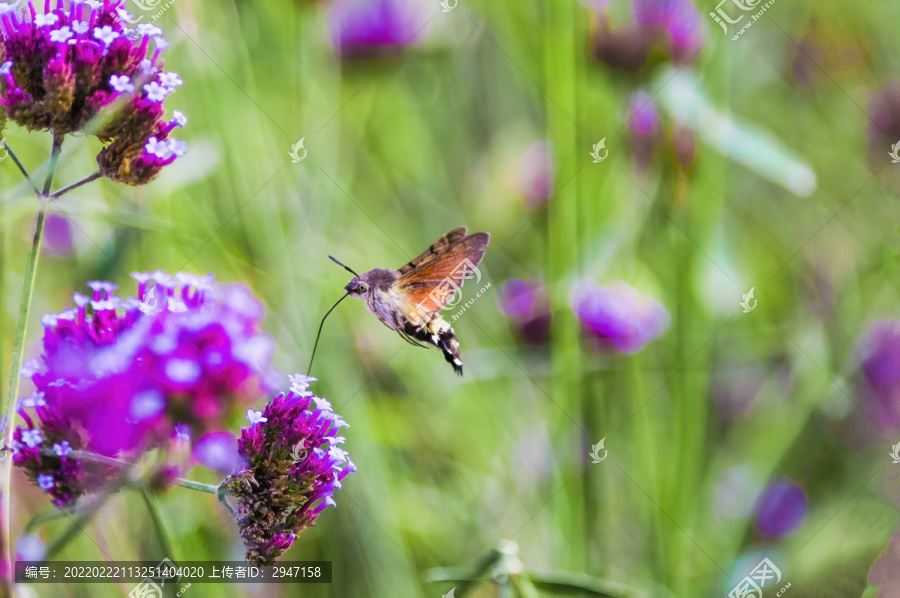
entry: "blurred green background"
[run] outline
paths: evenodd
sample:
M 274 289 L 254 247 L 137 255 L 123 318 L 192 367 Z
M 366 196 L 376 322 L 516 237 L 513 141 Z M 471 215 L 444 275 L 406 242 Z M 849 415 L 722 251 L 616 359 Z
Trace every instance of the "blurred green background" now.
M 897 513 L 878 487 L 890 469 L 890 440 L 852 435 L 858 377 L 854 348 L 868 321 L 898 315 L 898 215 L 891 168 L 875 173 L 867 163 L 866 112 L 870 95 L 897 72 L 899 3 L 778 2 L 736 42 L 707 17 L 713 0 L 697 4 L 706 45 L 688 66 L 657 57 L 637 73 L 615 69 L 591 56 L 596 11 L 570 0 L 463 0 L 448 13 L 435 1 L 422 4 L 425 26 L 415 44 L 365 59 L 340 62 L 331 43 L 328 2 L 177 0 L 158 22 L 172 43 L 166 65 L 186 82 L 166 104 L 188 114 L 188 153 L 148 186 L 131 188 L 102 181 L 69 193 L 51 213 L 70 215 L 71 250 L 41 256 L 26 358 L 38 354 L 39 316 L 69 305 L 86 280 L 109 279 L 133 295 L 129 272 L 157 269 L 214 274 L 220 282 L 245 281 L 267 305 L 266 329 L 276 340 L 275 365 L 287 374 L 306 368 L 319 319 L 341 294 L 349 276 L 326 258 L 330 254 L 359 271 L 400 266 L 454 226 L 492 233 L 482 271 L 492 286 L 455 324 L 467 371 L 458 379 L 437 353 L 409 346 L 354 302 L 344 302 L 325 325 L 314 369 L 317 390 L 350 424 L 346 447 L 359 468 L 315 525 L 300 536 L 286 558 L 334 561 L 332 585 L 191 585 L 186 596 L 436 597 L 463 585 L 435 568 L 473 569 L 493 550 L 512 538 L 525 571 L 539 576 L 581 574 L 626 586 L 647 597 L 724 596 L 765 555 L 779 567 L 792 597 L 875 596 L 867 574 L 897 522 Z M 646 171 L 636 169 L 628 107 L 633 92 L 659 93 L 667 69 L 685 68 L 720 112 L 765 131 L 815 171 L 819 185 L 810 197 L 798 197 L 723 155 L 697 135 L 696 158 L 684 169 L 672 154 L 672 119 L 660 109 L 662 133 Z M 571 286 L 581 279 L 627 282 L 663 303 L 672 317 L 667 334 L 634 355 L 598 354 L 585 342 L 570 304 Z M 177 487 L 159 499 L 176 560 L 242 559 L 238 530 L 214 497 Z M 141 496 L 125 493 L 110 500 L 59 558 L 153 560 L 163 557 Z M 2 331 L 11 340 L 36 202 L 9 160 L 2 166 Z M 803 487 L 808 501 L 800 526 L 778 539 L 758 535 L 743 505 L 769 481 L 782 475 Z M 500 308 L 500 286 L 509 279 L 545 280 L 553 323 L 546 343 L 523 343 Z M 543 206 L 529 206 L 518 189 L 521 156 L 533 142 L 551 142 L 554 196 Z M 56 180 L 65 185 L 91 172 L 99 143 L 93 138 L 67 139 Z M 14 471 L 13 536 L 46 502 L 46 496 Z M 45 162 L 50 139 L 9 125 L 5 136 L 30 170 Z M 127 594 L 130 587 L 34 585 L 38 596 L 113 596 Z M 736 417 L 723 419 L 720 398 L 751 401 Z M 472 596 L 501 596 L 509 587 L 487 581 L 472 589 Z M 738 466 L 745 485 L 723 492 L 723 477 Z M 609 458 L 594 465 L 587 451 L 603 437 Z M 588 152 L 604 137 L 610 158 L 595 165 Z M 754 286 L 759 308 L 743 314 L 738 301 Z M 308 156 L 294 164 L 287 152 L 302 137 Z M 628 18 L 628 2 L 609 4 L 614 23 Z M 49 542 L 65 525 L 56 521 L 38 532 Z M 215 483 L 214 475 L 198 467 L 187 477 Z M 824 291 L 830 310 L 816 302 Z

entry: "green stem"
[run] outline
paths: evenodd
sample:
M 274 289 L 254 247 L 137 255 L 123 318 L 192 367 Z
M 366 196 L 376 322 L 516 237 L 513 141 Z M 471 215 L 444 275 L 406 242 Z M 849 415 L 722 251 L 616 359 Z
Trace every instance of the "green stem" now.
M 67 456 L 77 460 L 83 460 L 123 468 L 131 468 L 136 465 L 130 462 L 87 451 L 73 450 Z M 225 492 L 219 485 L 215 485 L 198 482 L 181 478 L 175 478 L 174 484 L 191 489 L 213 494 L 219 496 Z M 56 456 L 52 449 L 43 448 L 40 453 L 49 456 Z
M 100 178 L 102 175 L 99 170 L 90 175 L 55 192 L 49 196 L 49 199 L 53 200 L 74 189 Z
M 18 157 L 6 141 L 4 141 L 3 144 L 9 155 L 22 173 L 25 178 L 34 190 L 36 194 L 40 195 L 40 190 L 34 181 L 33 181 L 21 162 Z
M 64 135 L 58 134 L 54 130 L 51 152 L 49 160 L 48 171 L 43 187 L 41 195 L 44 197 L 48 197 L 58 162 Z
M 22 365 L 27 326 L 35 283 L 37 267 L 46 214 L 46 203 L 41 199 L 41 206 L 36 218 L 31 248 L 27 260 L 11 362 L 6 401 L 6 417 L 5 446 L 11 446 L 14 427 L 15 405 L 18 393 L 19 373 Z M 10 503 L 12 468 L 12 459 L 4 459 L 2 466 L 3 491 L 1 497 L 3 518 L 0 524 L 3 528 L 3 537 L 7 562 L 12 563 L 11 530 L 11 510 Z
M 164 557 L 174 561 L 178 560 L 174 554 L 164 522 L 154 498 L 145 487 L 140 492 L 146 506 L 152 522 L 155 528 L 160 546 Z

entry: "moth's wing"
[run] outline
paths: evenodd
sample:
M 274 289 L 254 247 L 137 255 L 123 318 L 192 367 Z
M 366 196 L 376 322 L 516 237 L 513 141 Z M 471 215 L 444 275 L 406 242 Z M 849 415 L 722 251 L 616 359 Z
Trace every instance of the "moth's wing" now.
M 465 237 L 449 247 L 442 253 L 403 275 L 394 282 L 391 289 L 396 291 L 405 302 L 427 315 L 437 312 L 443 307 L 431 295 L 433 290 L 452 274 L 457 273 L 466 259 L 476 268 L 483 258 L 486 250 L 484 248 L 489 242 L 491 236 L 487 233 L 477 233 Z
M 431 261 L 445 251 L 451 246 L 466 237 L 467 231 L 467 227 L 460 227 L 452 230 L 440 238 L 421 254 L 403 266 L 398 271 L 402 276 Z

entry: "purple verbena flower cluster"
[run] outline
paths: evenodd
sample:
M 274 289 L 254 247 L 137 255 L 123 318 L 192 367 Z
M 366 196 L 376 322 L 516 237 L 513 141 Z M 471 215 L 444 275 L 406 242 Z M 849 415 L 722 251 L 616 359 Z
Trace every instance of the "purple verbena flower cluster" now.
M 22 376 L 33 381 L 36 390 L 27 398 L 20 399 L 17 410 L 26 423 L 15 430 L 14 461 L 62 506 L 77 498 L 88 487 L 82 463 L 65 458 L 54 445 L 112 456 L 167 446 L 173 440 L 225 428 L 225 418 L 248 398 L 270 392 L 272 339 L 258 330 L 264 307 L 241 285 L 216 285 L 211 276 L 158 272 L 132 274 L 139 284 L 137 296 L 124 299 L 114 294 L 116 284 L 99 281 L 88 282 L 94 295 L 74 294 L 75 307 L 43 316 L 43 353 L 40 360 L 29 360 L 22 369 Z
M 246 559 L 264 565 L 270 564 L 288 549 L 299 532 L 314 524 L 318 514 L 329 505 L 335 505 L 333 494 L 347 475 L 357 469 L 340 445 L 346 440 L 338 434 L 340 428 L 349 425 L 335 413 L 327 400 L 313 395 L 308 389 L 314 378 L 299 374 L 292 377 L 291 392 L 280 394 L 260 412 L 248 410 L 249 428 L 243 428 L 238 444 L 238 452 L 244 463 L 242 468 L 222 482 L 236 500 L 236 517 L 246 549 Z
M 111 180 L 134 185 L 147 183 L 156 177 L 161 169 L 186 151 L 185 143 L 169 135 L 173 129 L 186 124 L 187 118 L 176 110 L 171 120 L 164 120 L 163 100 L 183 83 L 175 72 L 163 72 L 162 52 L 168 45 L 160 28 L 149 24 L 139 24 L 136 30 L 124 27 L 119 16 L 124 0 L 70 0 L 67 8 L 64 1 L 45 0 L 43 15 L 38 13 L 31 1 L 19 15 L 15 4 L 2 13 L 0 27 L 2 58 L 0 69 L 0 102 L 8 117 L 30 130 L 51 129 L 59 137 L 81 130 L 98 115 L 96 136 L 107 145 L 97 156 L 100 173 Z

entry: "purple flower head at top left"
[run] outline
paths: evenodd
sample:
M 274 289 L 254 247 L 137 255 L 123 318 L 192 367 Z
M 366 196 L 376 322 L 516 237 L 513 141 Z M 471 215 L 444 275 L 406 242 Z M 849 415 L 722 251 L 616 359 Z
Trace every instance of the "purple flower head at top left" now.
M 165 72 L 161 53 L 169 45 L 158 26 L 142 23 L 135 29 L 124 28 L 120 14 L 125 11 L 123 0 L 69 1 L 68 5 L 62 0 L 45 0 L 43 14 L 37 12 L 32 2 L 21 8 L 6 9 L 0 16 L 0 44 L 4 61 L 0 67 L 0 103 L 8 117 L 30 130 L 51 129 L 60 140 L 65 135 L 83 130 L 89 122 L 97 122 L 99 128 L 93 133 L 106 145 L 97 156 L 100 174 L 112 180 L 134 185 L 147 183 L 156 177 L 161 169 L 186 151 L 184 142 L 171 135 L 173 129 L 187 123 L 184 115 L 175 110 L 170 120 L 164 117 L 163 101 L 183 84 L 176 72 Z
M 273 346 L 271 338 L 258 329 L 264 313 L 262 306 L 243 285 L 217 285 L 211 276 L 158 272 L 133 274 L 138 283 L 137 296 L 124 299 L 114 294 L 118 285 L 100 280 L 88 283 L 92 294 L 74 294 L 75 307 L 42 317 L 44 330 L 42 359 L 27 361 L 21 373 L 35 384 L 35 392 L 19 401 L 18 412 L 26 424 L 15 429 L 14 461 L 61 504 L 67 504 L 95 484 L 84 477 L 89 474 L 106 475 L 67 456 L 70 450 L 85 450 L 112 456 L 166 446 L 175 439 L 186 437 L 199 438 L 207 433 L 224 430 L 226 417 L 260 394 L 268 393 L 273 374 L 269 361 Z

